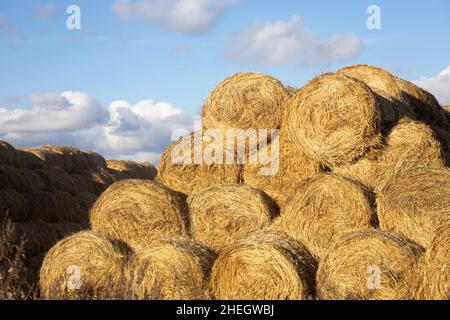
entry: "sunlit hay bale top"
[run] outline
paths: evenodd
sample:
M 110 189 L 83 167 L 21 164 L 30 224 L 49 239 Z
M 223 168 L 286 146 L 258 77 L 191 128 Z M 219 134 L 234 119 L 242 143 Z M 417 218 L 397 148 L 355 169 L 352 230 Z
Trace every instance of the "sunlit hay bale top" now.
M 168 187 L 178 192 L 188 195 L 212 185 L 219 183 L 241 183 L 241 166 L 235 162 L 227 163 L 227 149 L 220 155 L 207 149 L 213 142 L 209 143 L 204 140 L 201 131 L 182 138 L 168 147 L 162 155 L 159 163 L 157 180 Z
M 314 176 L 297 185 L 294 192 L 289 199 L 281 212 L 280 223 L 282 230 L 295 239 L 303 243 L 317 259 L 322 259 L 339 236 L 343 233 L 365 229 L 370 229 L 376 226 L 376 220 L 373 195 L 359 183 L 341 176 L 327 173 Z
M 106 235 L 123 241 L 134 248 L 144 247 L 151 240 L 177 236 L 182 237 L 186 236 L 186 205 L 184 199 L 178 194 L 158 183 L 148 180 L 123 180 L 112 185 L 100 196 L 92 208 L 90 214 L 90 222 L 92 230 L 97 231 Z
M 280 127 L 282 108 L 285 101 L 288 97 L 288 94 L 282 83 L 276 79 L 267 75 L 259 73 L 238 73 L 220 82 L 210 94 L 204 104 L 202 110 L 202 123 L 205 128 L 223 129 L 232 128 L 246 129 L 251 128 L 261 128 L 274 129 Z
M 440 227 L 436 233 L 436 236 L 427 250 L 420 260 L 417 269 L 417 280 L 413 291 L 415 295 L 413 298 L 423 300 L 450 300 L 450 225 L 448 222 Z
M 236 239 L 268 226 L 277 213 L 277 209 L 275 205 L 264 192 L 244 185 L 226 184 L 219 184 L 208 188 L 190 196 L 188 200 L 191 234 L 194 239 L 205 244 L 214 249 L 219 249 L 231 243 Z
M 223 300 L 300 300 L 309 299 L 314 296 L 314 282 L 316 263 L 303 245 L 283 233 L 270 230 L 261 230 L 222 249 L 213 267 L 211 277 L 211 286 L 214 297 Z
M 254 156 L 257 160 L 252 163 L 248 162 L 243 165 L 243 182 L 251 187 L 262 190 L 274 200 L 281 209 L 284 205 L 287 198 L 292 192 L 295 185 L 301 181 L 324 170 L 321 165 L 292 143 L 287 140 L 282 132 L 278 140 L 274 140 L 270 143 L 260 147 L 254 151 Z
M 363 230 L 344 234 L 330 250 L 323 260 L 319 264 L 317 275 L 317 298 L 328 300 L 386 300 L 409 299 L 413 298 L 409 295 L 409 288 L 413 280 L 413 276 L 410 272 L 414 267 L 423 251 L 421 247 L 401 236 L 391 232 L 375 230 Z
M 379 106 L 380 101 L 370 88 L 361 81 L 339 74 L 324 74 L 315 78 L 295 94 L 287 103 L 283 117 L 283 126 L 286 130 L 287 138 L 321 164 L 331 167 L 351 163 L 365 154 L 373 147 L 378 147 L 381 141 L 380 126 L 381 122 Z
M 449 211 L 450 203 L 450 170 L 446 169 L 427 168 L 417 168 L 402 172 L 390 180 L 381 191 L 378 195 L 377 202 L 377 210 L 381 228 L 390 229 L 402 234 L 425 247 L 429 246 L 436 233 L 436 228 L 450 215 Z
M 210 299 L 209 281 L 210 271 L 216 255 L 212 250 L 198 243 L 188 240 L 164 240 L 166 241 L 155 242 L 150 244 L 143 250 L 138 251 L 130 260 L 125 271 L 125 276 L 128 287 L 127 291 L 131 293 L 131 299 L 166 300 L 197 300 Z
M 0 212 L 8 211 L 9 215 L 12 221 L 16 222 L 27 221 L 29 218 L 29 205 L 27 199 L 21 194 L 11 189 L 4 189 L 0 191 Z
M 445 112 L 439 104 L 436 99 L 432 94 L 410 82 L 406 80 L 395 77 L 397 84 L 402 92 L 403 96 L 409 106 L 413 109 L 415 113 L 417 118 L 424 121 L 430 125 L 448 125 L 449 121 L 447 120 Z
M 441 168 L 445 167 L 445 160 L 441 150 L 441 146 L 432 129 L 422 122 L 417 122 L 409 120 L 401 120 L 391 131 L 387 137 L 383 148 L 379 149 L 371 155 L 362 159 L 354 164 L 341 166 L 334 169 L 334 172 L 348 176 L 360 181 L 373 189 L 378 193 L 391 178 L 402 171 L 414 168 L 426 166 Z
M 122 280 L 122 273 L 124 265 L 131 250 L 123 244 L 117 241 L 113 241 L 90 231 L 84 231 L 68 237 L 57 243 L 46 255 L 41 268 L 39 284 L 40 288 L 41 298 L 46 299 L 100 299 L 104 296 L 109 296 L 110 291 L 114 291 L 116 287 Z
M 18 162 L 18 157 L 16 149 L 11 145 L 8 143 L 4 141 L 0 140 L 0 165 L 17 166 Z
M 156 168 L 154 166 L 151 162 L 138 162 L 127 160 L 107 160 L 107 167 L 109 168 L 125 174 L 130 178 L 135 179 L 152 179 L 156 176 L 157 172 Z

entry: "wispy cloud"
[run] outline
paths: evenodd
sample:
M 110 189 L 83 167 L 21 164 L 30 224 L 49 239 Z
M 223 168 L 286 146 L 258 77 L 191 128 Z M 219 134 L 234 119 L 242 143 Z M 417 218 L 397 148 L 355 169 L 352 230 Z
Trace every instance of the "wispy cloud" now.
M 434 94 L 441 104 L 450 104 L 450 65 L 446 67 L 446 68 L 435 75 L 430 77 L 421 77 L 413 82 Z

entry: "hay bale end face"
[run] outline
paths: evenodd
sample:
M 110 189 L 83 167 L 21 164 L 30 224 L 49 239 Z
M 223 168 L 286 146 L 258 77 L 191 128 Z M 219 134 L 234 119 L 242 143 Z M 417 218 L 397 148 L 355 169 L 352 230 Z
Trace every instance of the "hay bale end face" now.
M 205 244 L 214 249 L 218 250 L 231 243 L 236 239 L 245 236 L 270 225 L 272 219 L 277 215 L 277 210 L 273 202 L 263 192 L 244 185 L 238 185 L 222 184 L 210 187 L 189 197 L 188 202 L 190 220 L 191 236 L 196 240 Z
M 186 205 L 184 199 L 178 194 L 158 183 L 147 180 L 123 180 L 112 185 L 100 196 L 92 208 L 90 214 L 90 225 L 93 230 L 123 241 L 134 248 L 144 247 L 152 240 L 178 236 L 185 237 L 187 233 L 186 222 Z
M 409 288 L 413 282 L 413 278 L 410 272 L 415 266 L 423 251 L 421 247 L 401 236 L 387 231 L 369 230 L 353 232 L 343 235 L 331 249 L 324 259 L 320 262 L 317 274 L 317 295 L 319 299 L 330 300 L 394 300 L 411 299 Z
M 311 299 L 314 295 L 314 282 L 316 263 L 303 245 L 283 233 L 270 230 L 263 230 L 229 245 L 221 251 L 212 269 L 211 280 L 211 286 L 214 297 L 221 300 L 298 300 Z
M 371 148 L 378 147 L 381 141 L 380 127 L 381 123 L 379 104 L 377 97 L 370 88 L 361 81 L 339 74 L 324 74 L 314 79 L 299 91 L 287 102 L 283 119 L 283 126 L 286 130 L 287 138 L 321 164 L 332 168 L 339 165 L 348 164 L 365 155 Z
M 208 248 L 202 245 L 189 240 L 166 240 L 152 243 L 145 249 L 137 252 L 130 260 L 125 271 L 126 282 L 132 299 L 167 300 L 202 300 L 211 298 L 209 287 L 209 278 L 211 267 L 217 255 Z
M 42 299 L 99 299 L 113 295 L 118 286 L 122 281 L 124 264 L 126 263 L 127 257 L 130 253 L 130 249 L 123 244 L 116 241 L 114 242 L 109 239 L 89 231 L 84 231 L 68 237 L 57 243 L 47 254 L 44 259 L 40 272 L 40 276 L 39 285 Z
M 347 178 L 333 174 L 319 174 L 297 185 L 296 189 L 281 212 L 280 221 L 281 229 L 294 238 L 304 244 L 317 259 L 322 259 L 339 236 L 343 233 L 375 227 L 377 223 L 374 208 L 374 196 L 360 184 Z

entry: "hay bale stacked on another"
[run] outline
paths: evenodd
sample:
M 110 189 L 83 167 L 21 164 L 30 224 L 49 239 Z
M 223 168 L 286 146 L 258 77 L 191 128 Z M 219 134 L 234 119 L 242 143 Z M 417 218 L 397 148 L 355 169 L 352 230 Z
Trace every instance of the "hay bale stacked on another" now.
M 136 179 L 146 179 L 150 180 L 155 178 L 157 171 L 154 165 L 150 162 L 139 162 L 127 160 L 107 160 L 107 167 L 114 170 L 126 174 L 129 178 Z
M 401 236 L 387 231 L 367 230 L 348 233 L 343 235 L 319 264 L 317 275 L 317 294 L 319 299 L 342 300 L 346 299 L 355 300 L 381 300 L 412 299 L 409 288 L 414 279 L 411 273 L 423 251 L 421 247 Z
M 377 223 L 373 206 L 375 197 L 361 185 L 347 178 L 333 174 L 319 174 L 297 185 L 296 189 L 281 212 L 280 221 L 281 229 L 298 241 L 304 243 L 316 259 L 323 259 L 332 245 L 342 233 L 376 227 Z

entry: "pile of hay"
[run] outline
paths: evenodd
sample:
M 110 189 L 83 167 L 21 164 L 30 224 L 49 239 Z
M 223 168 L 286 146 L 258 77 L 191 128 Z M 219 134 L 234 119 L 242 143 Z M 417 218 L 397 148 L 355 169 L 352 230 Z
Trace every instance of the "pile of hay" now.
M 199 300 L 210 299 L 209 280 L 209 276 L 212 265 L 217 255 L 208 248 L 200 244 L 187 240 L 165 240 L 149 244 L 147 248 L 137 252 L 133 255 L 128 264 L 125 271 L 125 277 L 130 299 L 165 300 Z
M 240 129 L 259 128 L 275 129 L 280 127 L 283 104 L 289 96 L 287 91 L 281 82 L 274 78 L 264 74 L 258 73 L 238 73 L 224 80 L 211 92 L 203 106 L 202 111 L 202 123 L 205 128 L 219 129 L 236 128 Z
M 157 175 L 157 171 L 154 165 L 150 162 L 138 162 L 127 160 L 107 160 L 107 167 L 109 168 L 125 174 L 130 178 L 135 179 L 146 179 L 151 180 Z
M 186 205 L 183 198 L 175 192 L 154 181 L 140 180 L 125 180 L 116 183 L 109 187 L 98 199 L 92 208 L 90 214 L 90 223 L 92 230 L 123 241 L 134 248 L 140 248 L 147 245 L 149 241 L 163 237 L 185 237 L 187 232 L 185 211 Z
M 372 194 L 360 184 L 347 178 L 333 174 L 319 174 L 297 185 L 296 190 L 288 200 L 281 212 L 280 221 L 281 229 L 298 241 L 304 243 L 316 259 L 322 259 L 336 240 L 342 233 L 376 227 L 377 222 L 373 206 L 374 198 Z
M 317 295 L 319 299 L 341 300 L 345 299 L 356 300 L 384 300 L 411 299 L 409 288 L 414 279 L 411 273 L 424 249 L 409 240 L 389 231 L 366 230 L 344 234 L 330 250 L 324 259 L 320 261 L 317 273 Z
M 8 143 L 4 141 L 0 140 L 0 165 L 5 165 L 16 166 L 18 162 L 18 157 L 16 149 Z
M 446 219 L 450 216 L 450 169 L 439 169 L 423 167 L 409 170 L 401 173 L 388 182 L 378 195 L 377 202 L 377 210 L 381 228 L 393 230 L 420 244 L 425 247 L 429 246 L 436 234 L 436 228 Z
M 221 250 L 219 256 L 213 266 L 211 276 L 211 286 L 214 297 L 221 300 L 304 300 L 314 298 L 314 282 L 316 263 L 304 246 L 282 233 L 271 230 L 264 230 L 255 233 Z
M 116 290 L 122 281 L 123 271 L 124 265 L 131 250 L 122 243 L 114 241 L 89 231 L 84 231 L 70 236 L 59 242 L 47 253 L 43 262 L 40 272 L 40 278 L 39 282 L 41 298 L 46 299 L 89 299 L 107 297 Z
M 191 234 L 192 238 L 209 246 L 214 249 L 220 249 L 225 246 L 230 244 L 236 239 L 245 236 L 265 227 L 268 227 L 272 219 L 277 215 L 277 210 L 273 202 L 262 191 L 243 185 L 222 184 L 210 187 L 189 197 L 188 202 Z
M 380 145 L 381 139 L 380 127 L 381 123 L 381 113 L 379 107 L 381 102 L 371 89 L 361 81 L 339 74 L 324 74 L 315 78 L 293 96 L 286 105 L 283 120 L 283 126 L 286 131 L 287 138 L 303 151 L 321 164 L 332 168 L 338 165 L 349 164 L 363 156 L 371 149 Z

